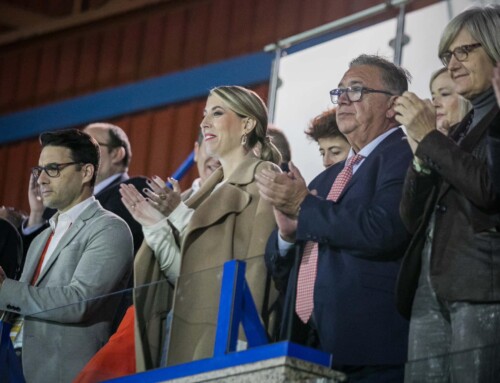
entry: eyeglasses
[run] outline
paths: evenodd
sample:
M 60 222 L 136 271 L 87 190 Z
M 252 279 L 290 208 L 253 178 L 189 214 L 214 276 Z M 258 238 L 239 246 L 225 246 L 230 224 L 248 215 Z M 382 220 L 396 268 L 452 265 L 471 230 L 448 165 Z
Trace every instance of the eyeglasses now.
M 361 100 L 363 94 L 370 93 L 380 93 L 390 95 L 392 96 L 395 95 L 390 92 L 382 90 L 377 90 L 369 88 L 363 87 L 349 87 L 347 88 L 337 88 L 330 91 L 331 100 L 333 104 L 338 104 L 340 96 L 345 93 L 347 98 L 350 102 L 356 102 Z
M 37 166 L 32 168 L 32 173 L 33 177 L 37 180 L 40 176 L 43 170 L 49 177 L 54 178 L 59 177 L 60 175 L 61 170 L 71 165 L 82 164 L 81 162 L 69 162 L 67 163 L 55 163 L 47 164 L 49 165 L 43 167 L 41 166 Z
M 98 145 L 101 146 L 106 147 L 113 148 L 116 146 L 106 143 L 104 143 L 97 141 Z
M 446 68 L 451 60 L 452 55 L 460 62 L 464 61 L 468 58 L 468 54 L 475 49 L 481 46 L 481 43 L 475 43 L 473 44 L 463 45 L 456 48 L 452 51 L 446 51 L 442 53 L 439 57 Z

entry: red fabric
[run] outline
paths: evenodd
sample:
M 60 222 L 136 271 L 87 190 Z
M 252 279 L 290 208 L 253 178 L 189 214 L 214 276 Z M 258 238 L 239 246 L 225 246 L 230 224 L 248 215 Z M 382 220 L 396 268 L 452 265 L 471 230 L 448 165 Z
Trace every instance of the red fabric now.
M 96 353 L 72 383 L 95 383 L 110 379 L 136 373 L 135 353 L 134 330 L 135 311 L 133 305 L 127 311 L 115 334 L 112 335 L 107 344 Z
M 314 291 L 314 287 L 317 271 L 318 245 L 316 242 L 309 241 L 305 244 L 302 260 L 300 265 L 297 284 L 296 305 L 296 313 L 303 322 L 307 323 L 310 318 L 313 311 L 314 301 L 313 297 Z M 336 202 L 347 184 L 353 176 L 353 166 L 360 162 L 364 157 L 358 154 L 353 156 L 348 160 L 346 165 L 337 176 L 326 199 Z
M 34 274 L 32 278 L 31 285 L 35 285 L 41 271 L 42 265 L 47 251 L 54 234 L 52 231 L 46 243 L 42 253 L 38 262 L 38 264 Z

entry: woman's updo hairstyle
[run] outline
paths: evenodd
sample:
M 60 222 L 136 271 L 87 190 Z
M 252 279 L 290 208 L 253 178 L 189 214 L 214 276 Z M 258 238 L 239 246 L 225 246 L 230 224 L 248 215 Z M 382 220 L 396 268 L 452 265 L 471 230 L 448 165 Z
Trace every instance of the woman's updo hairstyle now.
M 267 107 L 263 101 L 255 92 L 240 86 L 222 86 L 211 89 L 210 95 L 216 95 L 224 101 L 232 111 L 242 118 L 248 118 L 256 121 L 255 128 L 247 134 L 244 145 L 247 150 L 252 150 L 256 145 L 260 144 L 260 158 L 277 164 L 281 163 L 281 155 L 277 148 L 271 141 L 267 135 L 268 115 Z

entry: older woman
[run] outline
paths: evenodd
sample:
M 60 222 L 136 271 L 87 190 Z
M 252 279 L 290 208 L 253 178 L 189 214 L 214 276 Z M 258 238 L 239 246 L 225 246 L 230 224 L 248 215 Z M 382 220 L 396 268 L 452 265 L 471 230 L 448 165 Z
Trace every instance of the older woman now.
M 201 127 L 207 152 L 220 161 L 221 167 L 213 173 L 186 203 L 181 202 L 179 194 L 166 188 L 159 188 L 160 180 L 155 178 L 147 200 L 132 186 L 124 186 L 121 191 L 124 204 L 132 214 L 143 226 L 148 247 L 143 246 L 136 262 L 136 272 L 147 268 L 144 263 L 153 262 L 171 282 L 177 278 L 175 298 L 167 364 L 172 365 L 212 356 L 215 336 L 222 267 L 225 262 L 232 259 L 247 260 L 247 279 L 257 307 L 264 310 L 265 301 L 266 271 L 262 257 L 267 239 L 275 226 L 274 218 L 271 206 L 260 198 L 254 177 L 256 173 L 265 168 L 281 172 L 275 164 L 280 162 L 280 154 L 266 135 L 267 123 L 267 110 L 264 103 L 253 91 L 237 86 L 225 86 L 213 89 L 208 96 Z M 154 358 L 147 360 L 152 351 L 158 356 L 159 348 L 151 339 L 140 335 L 136 342 L 139 369 L 142 362 L 146 368 L 156 367 Z M 158 309 L 151 311 L 144 305 L 148 292 L 135 300 L 139 330 L 143 330 L 150 315 Z M 260 158 L 256 158 L 252 149 L 260 144 Z M 154 281 L 148 280 L 139 280 L 136 273 L 136 285 Z
M 406 179 L 400 211 L 405 225 L 414 236 L 405 256 L 399 277 L 398 292 L 398 306 L 403 315 L 410 317 L 409 361 L 406 371 L 406 379 L 410 382 L 500 382 L 500 230 L 499 197 L 494 191 L 486 160 L 486 137 L 489 129 L 499 129 L 500 115 L 491 82 L 495 63 L 500 61 L 500 5 L 470 8 L 457 16 L 446 26 L 440 41 L 439 55 L 454 82 L 456 91 L 472 103 L 473 109 L 447 138 L 436 130 L 435 111 L 430 101 L 423 101 L 410 92 L 396 99 L 397 120 L 406 126 L 415 157 Z
M 436 109 L 436 129 L 448 136 L 449 131 L 464 118 L 471 108 L 470 102 L 465 99 L 458 94 L 455 89 L 455 85 L 451 77 L 446 68 L 442 68 L 432 74 L 429 86 L 430 88 L 433 104 Z

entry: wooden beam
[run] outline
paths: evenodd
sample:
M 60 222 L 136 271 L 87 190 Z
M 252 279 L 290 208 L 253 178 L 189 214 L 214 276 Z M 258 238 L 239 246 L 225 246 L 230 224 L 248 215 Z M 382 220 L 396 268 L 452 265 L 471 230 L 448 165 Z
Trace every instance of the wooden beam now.
M 36 24 L 45 23 L 50 22 L 51 18 L 44 15 L 23 9 L 23 8 L 4 3 L 0 3 L 0 24 L 15 28 L 31 27 Z
M 173 0 L 113 0 L 104 5 L 100 8 L 87 11 L 63 17 L 49 19 L 50 21 L 44 22 L 14 31 L 0 35 L 0 46 L 7 45 L 51 33 L 57 32 L 75 27 L 97 22 L 108 18 L 168 2 Z M 0 9 L 0 14 L 4 13 Z

